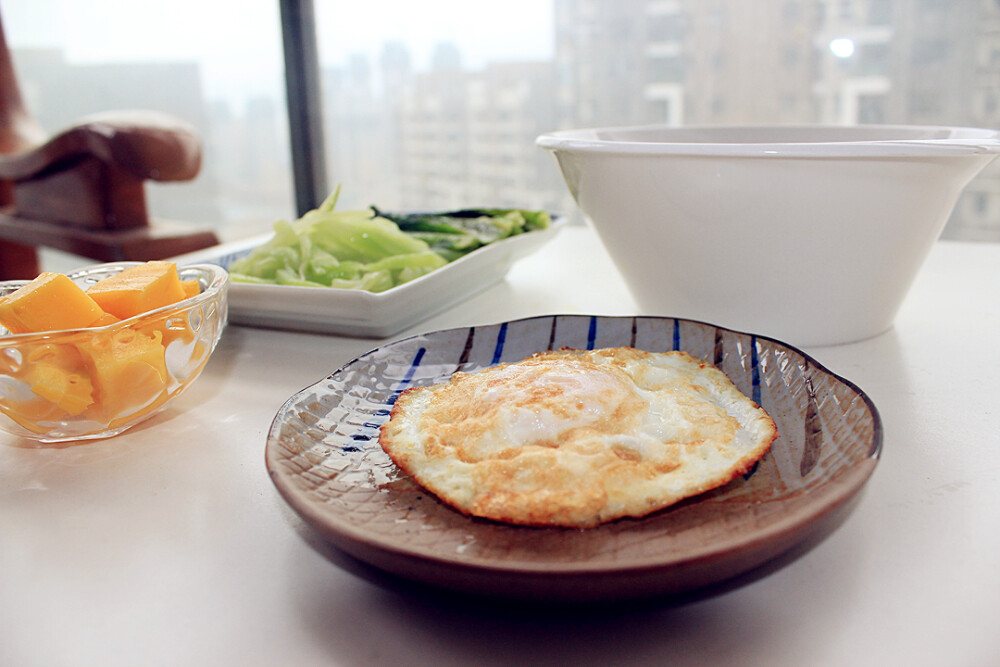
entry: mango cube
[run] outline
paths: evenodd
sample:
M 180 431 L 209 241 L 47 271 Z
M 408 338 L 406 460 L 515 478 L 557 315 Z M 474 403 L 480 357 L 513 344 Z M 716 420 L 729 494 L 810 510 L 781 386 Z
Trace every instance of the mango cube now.
M 89 378 L 82 374 L 68 371 L 56 364 L 41 362 L 31 366 L 26 376 L 31 392 L 51 402 L 67 413 L 74 416 L 81 413 L 94 402 L 93 395 L 93 387 Z
M 198 295 L 201 291 L 199 280 L 183 280 L 180 282 L 185 294 L 185 298 L 189 298 Z
M 63 418 L 65 413 L 59 406 L 43 398 L 37 398 L 30 400 L 19 400 L 0 398 L 0 411 L 5 415 L 26 429 L 36 433 L 45 433 L 49 428 L 41 422 L 57 420 Z
M 14 334 L 81 328 L 90 326 L 104 314 L 100 305 L 64 274 L 45 272 L 0 301 L 0 323 Z
M 87 289 L 87 294 L 105 311 L 122 320 L 183 300 L 186 296 L 174 263 L 163 261 L 151 261 L 143 264 L 131 267 L 115 275 L 105 278 Z
M 84 369 L 83 358 L 77 345 L 72 342 L 65 343 L 47 342 L 42 342 L 24 347 L 26 352 L 24 356 L 29 366 L 34 363 L 49 363 L 60 367 L 69 372 Z
M 162 342 L 162 333 L 158 331 L 148 333 L 129 330 L 120 330 L 104 335 L 96 335 L 89 341 L 80 344 L 80 350 L 90 371 L 90 377 L 94 385 L 99 402 L 106 418 L 113 418 L 125 412 L 147 405 L 165 393 L 169 377 L 165 361 L 165 349 Z

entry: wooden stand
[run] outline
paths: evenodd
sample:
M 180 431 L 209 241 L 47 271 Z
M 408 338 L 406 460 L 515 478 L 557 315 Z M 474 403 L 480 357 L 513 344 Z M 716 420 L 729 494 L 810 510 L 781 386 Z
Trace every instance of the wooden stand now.
M 99 261 L 160 259 L 218 244 L 218 238 L 210 231 L 195 231 L 179 223 L 151 222 L 146 209 L 144 181 L 190 181 L 198 174 L 201 164 L 201 141 L 192 127 L 168 115 L 154 112 L 116 112 L 94 115 L 49 138 L 24 108 L 10 55 L 0 24 L 0 280 L 33 278 L 38 272 L 37 247 L 46 246 Z

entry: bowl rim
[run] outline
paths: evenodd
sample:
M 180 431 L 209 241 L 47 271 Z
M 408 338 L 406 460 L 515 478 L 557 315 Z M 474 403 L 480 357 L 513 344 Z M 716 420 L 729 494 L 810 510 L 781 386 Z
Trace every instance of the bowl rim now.
M 536 138 L 536 146 L 554 152 L 657 156 L 704 156 L 772 158 L 781 157 L 825 158 L 864 157 L 906 157 L 992 155 L 1000 153 L 1000 130 L 958 126 L 857 124 L 853 125 L 816 124 L 680 125 L 649 124 L 645 125 L 601 127 L 547 132 Z M 817 140 L 802 140 L 801 135 L 810 133 L 819 135 Z M 858 138 L 833 139 L 834 134 L 842 137 L 853 132 Z M 663 141 L 641 137 L 655 134 L 663 135 Z M 731 140 L 734 135 L 746 135 L 746 140 Z M 701 134 L 705 139 L 692 140 L 694 134 Z
M 177 268 L 179 274 L 193 271 L 203 271 L 210 276 L 209 282 L 203 291 L 196 295 L 101 327 L 94 327 L 63 329 L 14 334 L 0 326 L 0 347 L 33 339 L 83 332 L 105 331 L 158 317 L 166 312 L 185 310 L 216 298 L 224 291 L 229 282 L 228 271 L 217 265 L 205 263 L 180 265 Z M 65 274 L 75 282 L 95 274 L 124 269 L 146 263 L 141 261 L 118 261 L 107 263 L 90 265 Z M 11 288 L 12 291 L 30 282 L 30 280 L 0 281 L 0 290 Z M 1 299 L 6 294 L 0 294 Z

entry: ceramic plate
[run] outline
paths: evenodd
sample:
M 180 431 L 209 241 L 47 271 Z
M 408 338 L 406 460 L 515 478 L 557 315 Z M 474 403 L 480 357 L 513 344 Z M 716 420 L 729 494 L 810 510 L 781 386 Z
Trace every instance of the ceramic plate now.
M 877 410 L 863 392 L 797 349 L 774 340 L 692 321 L 657 317 L 540 316 L 538 317 L 493 325 L 452 329 L 406 338 L 371 351 L 289 399 L 276 416 L 268 436 L 266 460 L 271 477 L 282 496 L 321 536 L 343 551 L 394 576 L 459 592 L 536 601 L 599 601 L 684 593 L 732 579 L 826 536 L 845 516 L 878 462 L 882 431 Z M 563 347 L 592 348 L 625 345 L 652 351 L 684 350 L 714 363 L 775 419 L 781 435 L 752 472 L 720 488 L 641 519 L 624 519 L 586 530 L 518 527 L 464 516 L 440 502 L 394 466 L 377 442 L 378 432 L 399 392 L 408 387 L 445 381 L 455 370 L 473 371 L 501 362 L 517 361 L 538 351 Z
M 566 218 L 553 216 L 552 224 L 546 229 L 532 231 L 485 246 L 422 277 L 381 293 L 354 290 L 232 283 L 229 295 L 230 323 L 363 337 L 381 338 L 393 335 L 463 300 L 501 280 L 514 262 L 530 254 L 552 238 L 566 223 Z M 272 236 L 268 234 L 238 242 L 222 245 L 174 258 L 179 263 L 216 263 L 226 268 Z

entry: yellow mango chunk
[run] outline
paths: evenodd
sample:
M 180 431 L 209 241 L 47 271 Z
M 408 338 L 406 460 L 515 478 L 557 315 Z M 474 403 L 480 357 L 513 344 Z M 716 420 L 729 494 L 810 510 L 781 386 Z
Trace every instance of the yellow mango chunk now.
M 87 289 L 87 294 L 105 311 L 120 319 L 124 319 L 177 302 L 187 297 L 178 275 L 175 262 L 151 261 L 127 269 L 117 274 L 104 279 Z
M 80 414 L 94 402 L 93 391 L 82 356 L 74 343 L 43 342 L 22 347 L 23 363 L 0 365 L 0 371 L 24 383 L 37 398 L 20 400 L 10 397 L 0 397 L 0 411 L 28 430 L 44 433 L 49 427 L 38 423 L 45 421 L 56 421 Z
M 169 398 L 169 394 L 163 392 L 150 402 L 140 409 L 123 415 L 108 422 L 108 428 L 113 429 L 125 424 L 125 423 L 136 420 L 159 409 Z
M 41 398 L 20 401 L 10 399 L 0 398 L 0 411 L 21 426 L 30 431 L 37 433 L 46 433 L 50 427 L 41 422 L 56 421 L 65 415 L 64 411 L 48 400 Z
M 45 272 L 0 301 L 0 323 L 12 333 L 17 334 L 88 327 L 105 313 L 101 306 L 64 274 Z
M 162 333 L 158 331 L 148 333 L 129 330 L 121 330 L 102 335 L 96 335 L 89 341 L 80 344 L 80 350 L 90 371 L 90 378 L 94 385 L 97 401 L 104 417 L 113 418 L 151 403 L 165 393 L 169 377 L 165 362 L 165 349 L 162 343 Z
M 29 367 L 33 363 L 48 363 L 56 365 L 69 372 L 75 371 L 84 368 L 83 359 L 76 343 L 64 343 L 44 342 L 32 345 L 26 349 L 25 359 L 28 363 L 25 367 Z
M 94 402 L 93 395 L 93 387 L 89 378 L 81 374 L 67 371 L 63 368 L 53 363 L 40 362 L 32 365 L 29 369 L 26 377 L 30 390 L 35 394 L 51 402 L 70 415 L 78 415 Z
M 201 290 L 199 280 L 183 280 L 180 282 L 185 294 L 185 299 L 200 294 Z

